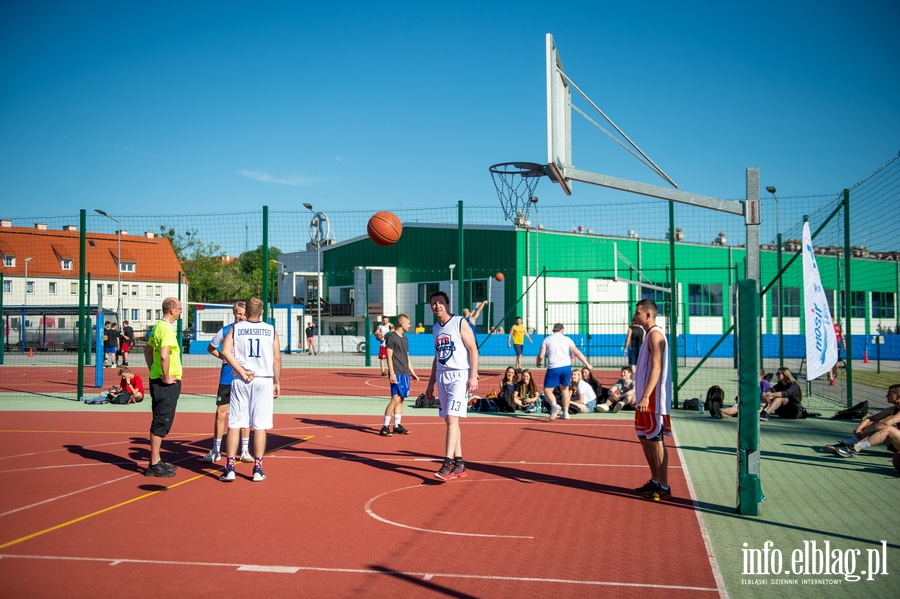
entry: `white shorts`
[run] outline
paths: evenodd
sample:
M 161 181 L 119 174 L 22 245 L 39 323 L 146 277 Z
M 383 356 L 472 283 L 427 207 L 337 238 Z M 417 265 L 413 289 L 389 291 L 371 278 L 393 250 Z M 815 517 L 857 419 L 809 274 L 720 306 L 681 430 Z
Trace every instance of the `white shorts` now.
M 273 412 L 274 402 L 272 378 L 258 377 L 247 383 L 236 377 L 232 384 L 228 423 L 229 428 L 252 428 L 256 430 L 267 430 L 273 428 Z
M 436 385 L 439 402 L 439 416 L 443 418 L 448 415 L 464 418 L 467 416 L 467 384 L 469 376 L 469 370 L 450 370 L 436 373 Z

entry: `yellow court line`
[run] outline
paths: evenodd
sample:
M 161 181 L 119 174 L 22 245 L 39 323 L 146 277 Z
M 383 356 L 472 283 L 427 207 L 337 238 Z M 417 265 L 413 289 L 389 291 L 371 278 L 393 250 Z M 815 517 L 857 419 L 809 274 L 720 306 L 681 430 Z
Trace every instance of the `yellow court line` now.
M 48 528 L 5 543 L 0 546 L 0 550 L 65 527 L 121 507 L 155 495 L 159 493 L 208 476 L 222 470 L 221 466 L 219 468 L 210 472 L 203 473 L 161 489 L 133 498 L 94 512 Z M 266 452 L 268 454 L 310 439 L 315 435 L 309 435 L 309 436 L 290 442 Z

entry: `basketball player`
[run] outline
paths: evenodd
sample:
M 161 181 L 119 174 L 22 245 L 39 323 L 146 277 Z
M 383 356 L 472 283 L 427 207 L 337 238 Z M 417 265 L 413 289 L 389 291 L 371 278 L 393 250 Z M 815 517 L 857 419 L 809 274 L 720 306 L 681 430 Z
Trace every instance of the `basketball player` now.
M 235 466 L 239 429 L 252 427 L 254 431 L 253 445 L 254 463 L 252 481 L 257 482 L 265 481 L 262 464 L 266 443 L 266 431 L 273 427 L 273 401 L 280 393 L 281 359 L 279 339 L 273 326 L 260 321 L 263 302 L 258 298 L 252 297 L 246 303 L 247 320 L 235 323 L 223 341 L 221 355 L 231 366 L 237 376 L 233 379 L 229 411 L 227 445 L 227 460 L 226 469 L 220 480 L 230 482 L 235 480 Z
M 633 321 L 646 332 L 638 355 L 635 385 L 635 394 L 637 401 L 635 408 L 635 429 L 651 472 L 651 479 L 636 491 L 643 500 L 657 501 L 670 498 L 671 492 L 668 481 L 668 457 L 664 437 L 671 434 L 670 416 L 672 389 L 669 367 L 669 353 L 666 336 L 656 322 L 658 308 L 654 300 L 644 299 L 637 303 Z
M 439 402 L 439 415 L 444 418 L 447 426 L 445 448 L 445 456 L 442 466 L 433 476 L 443 481 L 467 476 L 462 456 L 459 418 L 466 418 L 467 394 L 478 390 L 478 351 L 472 327 L 460 316 L 451 314 L 449 310 L 449 297 L 442 291 L 436 291 L 430 297 L 431 308 L 436 318 L 433 328 L 433 336 L 435 344 L 435 355 L 425 396 L 433 400 L 435 386 L 437 386 Z
M 385 340 L 391 331 L 391 325 L 388 317 L 383 315 L 381 323 L 377 326 L 376 333 L 376 337 L 380 342 L 378 357 L 381 369 L 381 376 L 388 376 L 387 366 L 386 368 L 387 357 Z
M 383 425 L 380 432 L 380 436 L 392 436 L 390 425 L 392 417 L 394 422 L 393 433 L 405 435 L 410 432 L 401 425 L 403 401 L 409 394 L 410 382 L 410 375 L 418 382 L 419 378 L 410 362 L 408 347 L 409 341 L 405 335 L 411 327 L 411 322 L 408 316 L 401 313 L 397 318 L 397 325 L 392 334 L 387 337 L 385 342 L 387 354 L 387 361 L 389 372 L 391 399 L 385 410 Z
M 218 331 L 208 345 L 207 351 L 217 358 L 222 359 L 222 363 L 216 399 L 216 411 L 214 425 L 213 446 L 209 453 L 201 459 L 203 463 L 215 463 L 221 459 L 221 448 L 222 440 L 227 432 L 227 422 L 231 393 L 231 384 L 234 378 L 233 369 L 222 357 L 218 349 L 233 324 L 227 325 Z M 249 463 L 254 461 L 249 451 L 249 428 L 243 428 L 241 432 L 241 454 L 240 461 Z M 239 301 L 233 307 L 234 323 L 245 321 L 245 302 Z
M 515 320 L 515 324 L 511 328 L 508 338 L 508 348 L 512 345 L 516 356 L 515 367 L 517 370 L 521 368 L 521 364 L 524 347 L 524 341 L 527 336 L 529 343 L 533 342 L 522 322 L 522 318 L 518 315 Z

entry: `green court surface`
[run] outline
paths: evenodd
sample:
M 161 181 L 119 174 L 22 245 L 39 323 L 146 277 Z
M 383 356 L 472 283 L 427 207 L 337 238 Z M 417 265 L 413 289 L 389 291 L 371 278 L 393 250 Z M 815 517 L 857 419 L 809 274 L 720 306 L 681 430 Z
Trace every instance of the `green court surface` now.
M 762 488 L 766 498 L 757 517 L 736 514 L 736 419 L 714 420 L 706 414 L 676 410 L 672 417 L 676 444 L 669 440 L 669 448 L 681 452 L 710 548 L 729 597 L 897 597 L 896 577 L 900 560 L 900 524 L 896 516 L 900 477 L 891 465 L 890 455 L 882 446 L 864 451 L 857 457 L 844 460 L 825 451 L 824 446 L 850 437 L 856 422 L 828 420 L 835 409 L 821 399 L 810 407 L 823 417 L 781 422 L 776 416 L 760 425 L 763 460 L 761 466 Z M 385 403 L 383 398 L 316 398 L 284 397 L 276 400 L 276 412 L 292 414 L 372 415 L 372 427 L 379 426 Z M 58 397 L 34 395 L 1 395 L 0 412 L 15 410 L 63 411 L 137 411 L 149 413 L 149 401 L 129 406 L 104 405 L 92 406 Z M 179 401 L 180 412 L 212 412 L 211 397 L 186 395 Z M 828 561 L 831 574 L 818 573 L 814 557 L 827 547 L 832 555 Z M 632 412 L 615 414 L 589 414 L 573 418 L 631 420 Z M 769 541 L 768 572 L 757 562 L 750 568 L 749 557 L 758 558 Z M 407 408 L 403 413 L 412 417 L 436 417 L 436 410 Z M 703 555 L 682 555 L 682 568 L 690 569 L 693 563 L 708 559 Z M 503 418 L 531 416 L 473 414 L 472 418 Z M 633 555 L 634 548 L 607 548 L 620 555 Z M 677 497 L 689 496 L 690 489 L 672 489 Z M 870 561 L 878 567 L 878 574 L 869 575 Z M 781 574 L 771 573 L 781 556 Z M 805 564 L 809 570 L 794 574 L 794 569 Z M 572 549 L 579 552 L 593 552 L 593 548 Z

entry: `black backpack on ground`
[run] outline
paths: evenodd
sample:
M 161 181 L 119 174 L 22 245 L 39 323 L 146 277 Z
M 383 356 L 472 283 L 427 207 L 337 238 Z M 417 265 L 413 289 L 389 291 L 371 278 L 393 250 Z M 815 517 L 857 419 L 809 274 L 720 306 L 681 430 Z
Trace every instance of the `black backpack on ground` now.
M 851 407 L 840 411 L 834 414 L 831 419 L 838 420 L 861 420 L 868 416 L 868 401 L 864 401 L 858 403 Z

